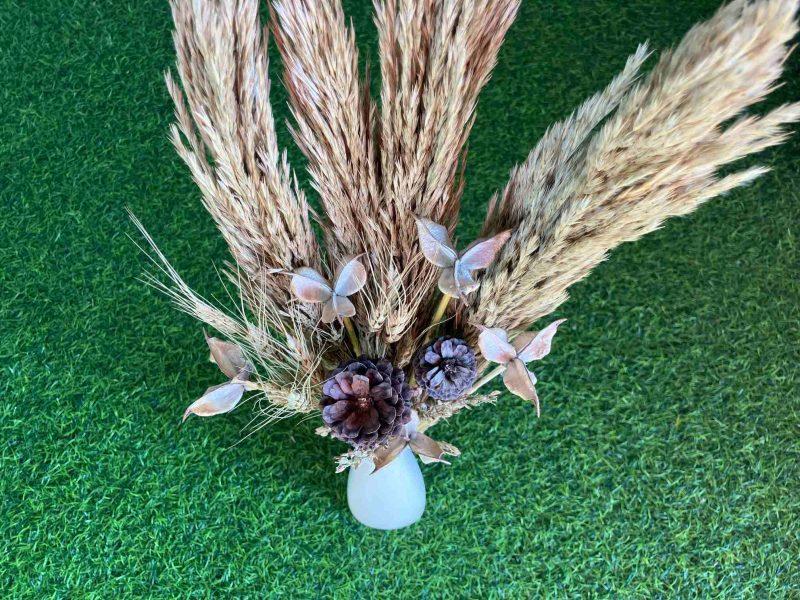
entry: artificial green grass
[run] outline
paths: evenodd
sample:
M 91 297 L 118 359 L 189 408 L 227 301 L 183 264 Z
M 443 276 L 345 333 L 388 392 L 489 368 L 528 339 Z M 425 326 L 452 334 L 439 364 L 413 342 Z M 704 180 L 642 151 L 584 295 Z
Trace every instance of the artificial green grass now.
M 800 414 L 798 241 L 800 170 L 798 137 L 759 160 L 775 169 L 770 175 L 613 254 L 557 313 L 570 319 L 538 370 L 543 418 L 514 398 L 461 414 L 436 428 L 435 435 L 463 449 L 451 467 L 425 467 L 429 506 L 421 523 L 402 532 L 382 533 L 357 526 L 345 506 L 345 475 L 334 475 L 332 458 L 343 446 L 314 436 L 315 421 L 284 421 L 237 445 L 250 415 L 245 407 L 228 416 L 177 425 L 184 407 L 219 376 L 207 361 L 200 327 L 135 280 L 147 265 L 126 235 L 134 233 L 123 209 L 130 204 L 190 284 L 208 295 L 222 290 L 211 263 L 225 260 L 225 248 L 199 203 L 198 192 L 165 138 L 172 113 L 161 72 L 173 63 L 168 8 L 163 0 L 0 0 L 0 485 L 0 589 L 5 597 L 72 597 L 521 598 L 537 596 L 692 597 L 789 597 L 800 593 Z M 553 120 L 562 117 L 616 73 L 637 42 L 648 39 L 660 50 L 677 41 L 693 22 L 711 15 L 717 0 L 566 1 L 525 0 L 482 101 L 471 142 L 461 231 L 466 239 L 477 231 L 487 199 Z M 364 53 L 375 53 L 369 1 L 348 2 Z M 788 64 L 787 82 L 770 103 L 800 98 L 797 55 Z M 276 84 L 273 99 L 279 117 L 286 117 L 285 94 Z

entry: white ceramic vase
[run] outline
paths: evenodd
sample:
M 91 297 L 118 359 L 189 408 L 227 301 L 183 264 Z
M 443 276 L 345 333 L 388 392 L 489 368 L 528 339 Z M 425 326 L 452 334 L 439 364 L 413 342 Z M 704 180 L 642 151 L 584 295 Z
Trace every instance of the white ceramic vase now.
M 420 519 L 425 509 L 426 497 L 425 483 L 417 459 L 407 445 L 404 450 L 390 463 L 377 472 L 373 473 L 373 464 L 369 461 L 349 470 L 347 490 L 348 505 L 354 517 L 362 524 L 375 529 L 388 530 L 398 529 L 412 525 Z

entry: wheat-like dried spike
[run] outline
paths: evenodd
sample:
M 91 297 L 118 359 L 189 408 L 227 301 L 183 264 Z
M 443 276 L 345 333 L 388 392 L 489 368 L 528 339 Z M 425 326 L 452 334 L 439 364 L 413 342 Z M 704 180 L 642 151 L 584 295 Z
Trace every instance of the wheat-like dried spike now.
M 285 81 L 295 122 L 292 132 L 297 143 L 307 158 L 313 185 L 319 194 L 326 216 L 323 228 L 332 265 L 338 264 L 348 255 L 362 255 L 372 271 L 367 285 L 355 300 L 358 308 L 356 317 L 362 327 L 370 331 L 371 308 L 386 289 L 392 288 L 392 280 L 385 278 L 392 271 L 385 266 L 391 262 L 387 233 L 393 227 L 389 214 L 383 207 L 378 170 L 377 145 L 374 136 L 376 108 L 369 95 L 369 83 L 359 81 L 358 55 L 353 29 L 346 26 L 340 0 L 277 0 L 272 6 L 275 38 L 283 59 Z
M 239 346 L 254 369 L 250 382 L 261 394 L 260 398 L 262 423 L 300 412 L 309 412 L 317 409 L 316 392 L 324 377 L 322 358 L 336 341 L 322 330 L 309 330 L 307 320 L 302 311 L 277 303 L 265 288 L 265 279 L 255 282 L 241 273 L 236 287 L 241 294 L 238 299 L 231 298 L 235 306 L 234 313 L 221 309 L 199 295 L 184 281 L 161 251 L 138 218 L 129 213 L 132 220 L 153 252 L 147 255 L 162 277 L 149 272 L 145 274 L 144 281 L 170 298 L 178 309 L 208 325 Z
M 403 296 L 386 296 L 386 307 L 379 312 L 385 317 L 384 335 L 389 342 L 412 340 L 411 327 L 417 324 L 429 301 L 437 270 L 420 258 L 414 216 L 424 216 L 453 229 L 458 214 L 462 184 L 461 174 L 467 138 L 473 122 L 478 94 L 489 79 L 502 41 L 516 14 L 520 0 L 376 0 L 376 23 L 378 28 L 382 78 L 380 131 L 382 175 L 386 209 L 392 214 L 391 245 L 396 264 L 394 269 L 401 277 Z
M 433 405 L 426 408 L 420 408 L 420 422 L 417 428 L 418 431 L 423 432 L 436 424 L 440 421 L 448 419 L 461 410 L 466 408 L 469 409 L 488 403 L 495 403 L 500 395 L 500 392 L 496 391 L 487 394 L 473 395 L 448 402 Z
M 725 124 L 774 89 L 789 50 L 786 45 L 796 33 L 798 0 L 735 1 L 721 8 L 710 20 L 694 27 L 673 51 L 665 53 L 648 77 L 625 96 L 615 113 L 590 140 L 578 164 L 571 171 L 571 180 L 554 194 L 544 192 L 545 181 L 525 192 L 531 196 L 511 200 L 529 207 L 495 265 L 485 274 L 480 291 L 463 317 L 471 323 L 510 329 L 528 326 L 566 301 L 568 287 L 583 278 L 616 246 L 656 229 L 667 217 L 686 214 L 711 197 L 749 181 L 765 171 L 759 167 L 719 179 L 716 174 L 722 166 L 741 157 L 782 142 L 787 134 L 783 125 L 800 119 L 800 104 L 780 107 L 763 117 L 745 117 L 724 128 Z
M 284 153 L 279 153 L 270 103 L 266 33 L 261 31 L 257 0 L 171 0 L 175 30 L 173 35 L 177 56 L 177 69 L 184 92 L 167 73 L 167 84 L 175 105 L 177 122 L 171 129 L 172 142 L 187 165 L 202 193 L 203 203 L 214 219 L 228 244 L 236 264 L 250 281 L 263 285 L 263 291 L 279 304 L 290 301 L 285 280 L 265 274 L 267 269 L 292 269 L 302 265 L 319 267 L 320 257 L 319 248 L 310 225 L 308 205 L 293 176 Z

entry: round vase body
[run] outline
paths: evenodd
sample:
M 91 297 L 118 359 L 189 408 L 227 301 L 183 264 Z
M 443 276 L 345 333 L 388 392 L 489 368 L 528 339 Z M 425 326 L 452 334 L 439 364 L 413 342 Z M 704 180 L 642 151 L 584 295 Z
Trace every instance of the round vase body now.
M 349 470 L 347 493 L 348 505 L 354 517 L 361 523 L 372 528 L 384 530 L 393 530 L 409 526 L 418 521 L 424 512 L 426 500 L 425 483 L 418 463 L 410 448 L 406 447 L 393 461 L 374 474 L 372 462 L 365 462 L 355 468 Z

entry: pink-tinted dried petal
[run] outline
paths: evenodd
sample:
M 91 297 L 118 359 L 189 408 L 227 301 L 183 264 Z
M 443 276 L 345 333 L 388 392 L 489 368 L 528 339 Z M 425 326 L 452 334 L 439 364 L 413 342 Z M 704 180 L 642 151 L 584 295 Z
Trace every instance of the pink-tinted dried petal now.
M 241 348 L 235 344 L 213 337 L 206 336 L 206 341 L 209 347 L 212 360 L 218 367 L 228 378 L 233 379 L 249 369 Z
M 328 300 L 327 300 L 323 307 L 321 318 L 322 322 L 327 324 L 331 323 L 337 319 L 337 312 L 336 307 L 333 296 Z
M 332 289 L 325 278 L 315 270 L 308 267 L 303 267 L 293 272 L 290 288 L 295 297 L 305 302 L 314 303 L 324 302 L 330 299 L 333 293 Z
M 503 329 L 495 328 L 484 328 L 479 337 L 478 344 L 482 354 L 489 361 L 501 364 L 505 364 L 511 360 L 516 356 L 516 352 L 513 346 L 509 343 L 507 334 Z
M 455 279 L 454 268 L 448 267 L 442 270 L 438 283 L 439 290 L 444 294 L 449 296 L 458 298 L 461 295 Z
M 535 375 L 526 368 L 524 363 L 518 359 L 514 359 L 509 363 L 503 376 L 504 383 L 508 390 L 520 397 L 533 403 L 537 408 L 537 415 L 539 414 L 538 397 L 535 387 L 536 379 Z
M 422 218 L 416 218 L 420 247 L 423 254 L 430 262 L 439 267 L 444 268 L 453 266 L 457 257 L 457 254 L 451 242 L 447 228 L 428 219 Z
M 511 234 L 510 230 L 506 230 L 488 239 L 482 240 L 478 240 L 471 245 L 464 251 L 459 260 L 468 270 L 473 271 L 479 269 L 485 269 L 491 265 L 499 251 L 508 240 Z
M 204 395 L 189 406 L 182 417 L 184 422 L 191 413 L 202 417 L 212 416 L 229 412 L 235 408 L 243 396 L 244 390 L 244 386 L 237 383 L 229 383 L 209 388 Z
M 347 298 L 343 296 L 335 295 L 332 300 L 336 313 L 337 317 L 352 317 L 355 315 L 356 311 L 354 304 Z
M 542 330 L 535 334 L 528 332 L 521 334 L 514 341 L 514 346 L 518 349 L 517 356 L 524 362 L 529 362 L 533 360 L 538 360 L 550 353 L 552 340 L 558 328 L 566 319 L 560 319 L 552 323 Z
M 456 287 L 459 293 L 459 297 L 463 297 L 479 288 L 479 284 L 473 276 L 471 271 L 459 260 L 456 263 L 454 270 L 456 285 Z
M 409 445 L 413 451 L 423 459 L 428 459 L 423 462 L 441 462 L 445 464 L 451 464 L 442 458 L 446 453 L 439 443 L 427 436 L 421 433 L 415 432 L 410 437 Z
M 373 455 L 374 473 L 386 466 L 400 454 L 405 447 L 407 442 L 403 437 L 399 436 L 392 439 L 387 447 L 379 448 Z
M 334 290 L 337 295 L 342 296 L 348 296 L 357 292 L 365 285 L 367 278 L 367 273 L 365 267 L 360 261 L 358 257 L 346 258 L 344 263 L 337 272 L 334 285 Z

